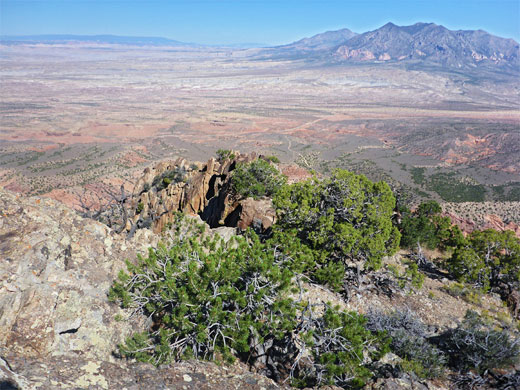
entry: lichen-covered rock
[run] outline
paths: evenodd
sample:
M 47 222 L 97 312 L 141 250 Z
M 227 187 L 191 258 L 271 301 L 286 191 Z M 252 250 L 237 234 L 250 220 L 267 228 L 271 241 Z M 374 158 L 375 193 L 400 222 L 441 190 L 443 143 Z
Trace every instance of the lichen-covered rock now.
M 0 345 L 8 346 L 10 350 L 25 356 L 39 357 L 77 352 L 86 357 L 110 360 L 118 343 L 140 326 L 138 319 L 134 322 L 116 323 L 113 318 L 121 310 L 115 305 L 109 304 L 107 297 L 108 290 L 118 271 L 124 267 L 124 258 L 134 259 L 137 252 L 145 252 L 147 247 L 157 243 L 158 238 L 147 230 L 139 231 L 130 242 L 125 240 L 103 224 L 84 218 L 58 202 L 50 199 L 36 197 L 22 198 L 0 188 Z
M 0 358 L 0 390 L 21 390 L 30 389 L 29 382 L 23 377 L 13 371 L 7 362 L 4 358 Z
M 237 225 L 237 227 L 244 230 L 251 226 L 258 230 L 264 231 L 273 225 L 276 219 L 276 212 L 270 199 L 260 199 L 256 200 L 252 198 L 247 198 L 240 202 L 241 211 Z
M 149 364 L 132 362 L 121 360 L 115 363 L 106 361 L 86 358 L 82 356 L 54 356 L 47 358 L 23 358 L 7 353 L 5 361 L 0 359 L 0 389 L 39 390 L 75 389 L 103 390 L 114 389 L 124 389 L 131 390 L 152 389 L 175 390 L 179 389 L 192 390 L 266 390 L 288 389 L 288 387 L 276 384 L 271 380 L 261 375 L 250 372 L 245 365 L 237 363 L 232 366 L 223 365 L 219 366 L 211 362 L 193 361 L 177 363 L 173 365 L 156 368 Z
M 124 259 L 135 259 L 137 253 L 144 253 L 149 246 L 156 246 L 160 237 L 146 229 L 138 230 L 131 240 L 116 234 L 103 224 L 82 217 L 58 202 L 43 197 L 23 198 L 0 188 L 0 388 L 17 390 L 56 389 L 192 389 L 223 390 L 230 389 L 271 390 L 283 388 L 264 376 L 249 372 L 246 366 L 238 363 L 231 367 L 207 362 L 185 362 L 157 368 L 150 365 L 123 360 L 116 358 L 117 344 L 143 326 L 145 319 L 136 316 L 132 321 L 115 321 L 116 315 L 128 316 L 118 306 L 108 302 L 107 293 L 119 270 L 124 267 Z M 221 227 L 210 232 L 229 240 L 235 233 L 235 228 Z

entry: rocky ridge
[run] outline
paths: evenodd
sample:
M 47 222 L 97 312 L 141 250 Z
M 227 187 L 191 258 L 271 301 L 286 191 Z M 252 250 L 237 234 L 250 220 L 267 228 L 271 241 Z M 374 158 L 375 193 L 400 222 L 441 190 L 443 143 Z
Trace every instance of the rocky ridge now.
M 206 362 L 183 362 L 157 368 L 150 365 L 119 359 L 117 355 L 117 344 L 127 336 L 147 325 L 147 318 L 128 318 L 128 313 L 108 302 L 107 291 L 127 258 L 131 261 L 161 240 L 167 240 L 167 234 L 155 234 L 147 228 L 135 230 L 133 235 L 117 234 L 105 225 L 83 217 L 56 201 L 40 197 L 26 198 L 0 188 L 0 389 L 58 389 L 62 388 L 119 389 L 161 388 L 166 389 L 271 389 L 284 388 L 284 384 L 277 384 L 240 363 L 228 367 Z M 254 208 L 258 212 L 247 213 L 249 199 L 235 200 L 226 189 L 233 169 L 231 160 L 222 162 L 210 159 L 207 164 L 189 164 L 183 160 L 163 163 L 146 171 L 136 187 L 136 197 L 132 202 L 142 202 L 144 193 L 148 194 L 148 202 L 136 216 L 141 221 L 147 219 L 175 193 L 179 202 L 171 201 L 178 208 L 163 209 L 164 225 L 157 229 L 150 218 L 150 225 L 162 233 L 178 210 L 193 214 L 197 221 L 203 223 L 200 218 L 212 203 L 223 202 L 232 212 L 222 215 L 224 208 L 215 208 L 218 212 L 208 214 L 218 217 L 231 214 L 240 206 L 236 221 L 255 221 L 265 214 L 259 207 Z M 365 313 L 370 309 L 389 310 L 410 307 L 425 323 L 440 329 L 454 327 L 468 308 L 498 316 L 506 312 L 496 294 L 484 296 L 478 306 L 446 293 L 447 280 L 426 277 L 423 289 L 415 292 L 397 289 L 384 294 L 367 286 L 352 294 L 348 299 L 318 286 L 306 285 L 305 299 L 311 302 L 334 302 L 347 309 Z M 397 378 L 380 378 L 368 387 L 372 389 L 448 389 L 446 382 L 421 381 L 404 375 Z M 182 179 L 159 190 L 155 178 L 176 169 L 183 173 Z M 228 237 L 236 233 L 236 228 L 217 225 L 210 233 Z M 401 258 L 408 254 L 403 252 L 385 260 L 385 264 L 402 267 Z M 376 276 L 386 280 L 392 274 L 383 268 Z M 242 162 L 257 156 L 239 156 Z M 268 207 L 272 207 L 267 199 L 260 199 Z
M 131 260 L 167 237 L 154 234 L 148 229 L 138 229 L 130 240 L 126 234 L 118 234 L 103 224 L 80 216 L 73 210 L 52 199 L 40 197 L 24 197 L 0 188 L 0 362 L 0 388 L 26 390 L 49 389 L 122 389 L 135 390 L 144 388 L 224 390 L 238 389 L 255 390 L 272 390 L 286 387 L 250 370 L 246 365 L 238 362 L 232 366 L 220 366 L 210 362 L 190 361 L 156 368 L 152 365 L 119 359 L 116 345 L 127 336 L 146 325 L 147 318 L 131 317 L 117 306 L 108 302 L 107 294 L 110 286 L 127 259 Z M 392 378 L 372 385 L 372 389 L 413 388 L 429 388 L 408 378 Z M 330 292 L 309 289 L 306 298 L 313 302 L 340 299 Z M 210 234 L 229 235 L 234 234 L 223 227 L 211 230 Z
M 409 26 L 398 26 L 392 23 L 388 23 L 380 28 L 354 37 L 338 47 L 334 54 L 338 59 L 363 61 L 374 60 L 382 61 L 425 60 L 451 67 L 465 67 L 485 64 L 518 66 L 520 61 L 518 43 L 511 39 L 499 38 L 481 30 L 475 31 L 452 31 L 442 26 L 431 23 L 419 23 Z
M 311 37 L 302 39 L 293 43 L 276 47 L 277 49 L 292 50 L 300 50 L 304 51 L 317 50 L 331 49 L 340 44 L 358 35 L 358 34 L 346 28 L 335 31 L 329 31 L 315 35 Z
M 131 260 L 167 237 L 154 234 L 148 229 L 138 229 L 130 240 L 126 234 L 118 234 L 103 224 L 83 217 L 55 200 L 41 197 L 23 197 L 0 188 L 0 354 L 0 388 L 25 390 L 48 389 L 122 389 L 135 390 L 144 388 L 225 390 L 230 389 L 271 390 L 287 387 L 251 371 L 246 365 L 237 362 L 234 366 L 220 366 L 210 362 L 189 361 L 156 368 L 152 365 L 119 359 L 116 347 L 125 337 L 146 326 L 147 318 L 127 318 L 128 314 L 116 305 L 108 302 L 107 294 L 110 286 L 127 259 Z M 435 389 L 408 378 L 391 378 L 371 384 L 372 389 L 412 388 Z M 309 287 L 306 297 L 310 302 L 341 301 L 329 291 L 314 290 Z M 211 234 L 230 235 L 223 227 L 211 230 Z
M 390 22 L 375 30 L 356 35 L 347 29 L 327 32 L 286 45 L 260 50 L 261 55 L 271 58 L 297 58 L 321 61 L 327 63 L 342 62 L 401 63 L 434 65 L 451 68 L 468 70 L 483 66 L 490 70 L 507 68 L 511 71 L 518 72 L 520 63 L 520 47 L 515 40 L 498 37 L 481 30 L 460 30 L 454 31 L 433 23 L 418 23 L 407 26 L 398 26 Z
M 252 225 L 262 232 L 267 229 L 275 222 L 275 212 L 270 199 L 242 199 L 235 195 L 231 189 L 230 177 L 237 164 L 250 162 L 259 157 L 254 153 L 248 155 L 235 153 L 236 157 L 219 160 L 212 158 L 204 164 L 199 163 L 191 164 L 182 158 L 171 161 L 163 161 L 151 168 L 146 168 L 141 178 L 137 181 L 131 206 L 134 210 L 132 221 L 128 221 L 127 230 L 131 230 L 133 226 L 151 226 L 155 233 L 159 233 L 174 221 L 177 211 L 193 215 L 198 215 L 213 228 L 221 226 L 236 227 L 243 230 Z M 174 174 L 178 175 L 172 180 L 166 177 Z
M 514 232 L 516 236 L 520 238 L 520 202 L 473 202 L 451 203 L 447 202 L 442 204 L 445 215 L 450 217 L 453 223 L 457 224 L 464 232 L 469 233 L 477 229 L 494 229 L 499 231 L 510 230 Z

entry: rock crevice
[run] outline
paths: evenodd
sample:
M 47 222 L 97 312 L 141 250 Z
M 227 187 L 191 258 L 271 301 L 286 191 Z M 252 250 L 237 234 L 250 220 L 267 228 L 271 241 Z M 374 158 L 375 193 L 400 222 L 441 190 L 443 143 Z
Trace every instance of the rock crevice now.
M 150 225 L 155 233 L 159 233 L 174 221 L 177 212 L 198 215 L 212 228 L 225 226 L 243 229 L 253 226 L 261 231 L 268 229 L 275 221 L 275 212 L 270 199 L 242 199 L 232 192 L 231 179 L 234 170 L 238 163 L 246 163 L 254 160 L 259 157 L 253 153 L 248 155 L 235 153 L 235 158 L 218 161 L 213 158 L 209 159 L 206 164 L 188 164 L 186 160 L 181 158 L 173 161 L 162 162 L 151 168 L 147 168 L 137 183 L 131 207 L 135 210 L 132 221 L 128 223 L 127 230 L 131 230 L 133 225 Z M 174 176 L 173 172 L 178 173 L 173 180 L 160 179 Z

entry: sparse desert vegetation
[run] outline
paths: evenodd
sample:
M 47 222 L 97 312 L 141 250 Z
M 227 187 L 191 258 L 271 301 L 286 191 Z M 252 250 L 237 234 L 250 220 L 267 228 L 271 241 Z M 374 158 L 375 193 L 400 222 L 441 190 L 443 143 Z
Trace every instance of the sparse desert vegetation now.
M 507 75 L 488 74 L 485 78 L 431 69 L 409 71 L 390 64 L 384 66 L 347 64 L 306 68 L 286 59 L 264 61 L 241 55 L 231 49 L 163 49 L 159 47 L 128 47 L 124 50 L 108 47 L 101 52 L 94 45 L 80 47 L 52 45 L 30 46 L 30 56 L 20 45 L 2 45 L 3 101 L 1 108 L 0 164 L 11 172 L 0 179 L 4 186 L 35 194 L 49 193 L 52 189 L 83 185 L 115 175 L 129 176 L 147 164 L 176 155 L 202 160 L 217 149 L 236 149 L 273 154 L 285 162 L 302 160 L 300 156 L 315 156 L 303 164 L 323 172 L 344 167 L 375 180 L 386 180 L 393 188 L 419 200 L 432 197 L 447 202 L 494 200 L 518 201 L 518 180 L 518 102 L 511 98 L 518 80 Z M 15 70 L 34 60 L 38 61 L 43 73 Z M 39 83 L 36 89 L 29 79 Z
M 150 249 L 147 256 L 128 262 L 112 285 L 109 297 L 125 310 L 127 316 L 143 315 L 153 319 L 146 329 L 127 338 L 119 347 L 120 356 L 160 365 L 192 358 L 213 360 L 221 363 L 241 361 L 278 382 L 298 387 L 333 385 L 346 389 L 362 388 L 383 378 L 401 378 L 453 386 L 474 381 L 484 388 L 500 383 L 513 386 L 520 347 L 517 291 L 520 284 L 520 240 L 512 231 L 478 230 L 465 237 L 435 201 L 422 202 L 414 212 L 402 206 L 396 219 L 396 200 L 387 184 L 342 170 L 335 170 L 330 177 L 319 179 L 315 177 L 288 185 L 274 165 L 265 160 L 229 151 L 220 151 L 218 162 L 212 158 L 201 170 L 186 179 L 188 188 L 223 175 L 227 178 L 206 193 L 207 206 L 213 211 L 244 207 L 236 204 L 236 196 L 258 202 L 271 201 L 278 217 L 275 223 L 265 229 L 252 223 L 249 229 L 239 229 L 225 239 L 175 209 L 169 211 L 175 217 L 161 231 L 171 242 Z M 141 198 L 150 200 L 148 204 L 137 203 L 136 215 L 155 202 L 154 193 L 166 202 L 178 183 L 171 181 L 164 187 L 148 186 Z M 187 163 L 182 160 L 179 167 L 162 164 L 168 175 L 160 174 L 149 180 L 158 182 Z M 221 229 L 234 224 L 227 219 L 221 219 Z M 277 191 L 269 190 L 276 180 Z M 203 220 L 210 214 L 201 212 Z

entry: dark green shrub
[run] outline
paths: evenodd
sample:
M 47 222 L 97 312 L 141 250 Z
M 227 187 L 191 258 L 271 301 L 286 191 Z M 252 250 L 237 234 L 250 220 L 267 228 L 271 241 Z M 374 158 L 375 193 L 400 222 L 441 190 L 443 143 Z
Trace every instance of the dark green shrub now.
M 446 358 L 442 351 L 429 342 L 427 336 L 427 330 L 423 323 L 410 310 L 404 311 L 396 311 L 389 314 L 373 311 L 368 313 L 368 328 L 373 331 L 382 332 L 387 332 L 391 339 L 390 349 L 397 355 L 402 358 L 401 368 L 405 371 L 411 371 L 422 378 L 435 378 L 443 375 Z
M 406 277 L 409 278 L 411 284 L 413 288 L 420 289 L 422 286 L 424 282 L 424 274 L 423 274 L 419 271 L 418 266 L 415 262 L 409 262 L 407 266 L 405 273 Z
M 312 352 L 313 364 L 300 370 L 299 377 L 306 386 L 334 385 L 344 388 L 362 388 L 372 375 L 371 371 L 364 365 L 365 354 L 369 354 L 371 359 L 377 360 L 387 352 L 390 339 L 380 332 L 371 333 L 366 327 L 367 318 L 354 312 L 346 313 L 328 307 L 323 316 L 314 321 L 310 331 L 306 333 L 304 337 L 308 347 Z
M 265 159 L 266 160 L 277 164 L 280 163 L 280 159 L 276 156 L 272 155 L 270 156 L 266 156 L 264 157 Z
M 482 296 L 483 294 L 482 290 L 478 289 L 471 285 L 466 284 L 457 282 L 455 282 L 448 285 L 443 285 L 442 289 L 452 296 L 461 298 L 465 301 L 472 304 L 476 305 L 480 305 Z
M 463 239 L 462 233 L 458 227 L 453 225 L 448 217 L 442 217 L 440 214 L 442 210 L 439 204 L 434 201 L 429 201 L 421 204 L 416 211 L 412 212 L 407 207 L 401 207 L 401 222 L 399 227 L 401 232 L 401 247 L 414 248 L 419 244 L 426 245 L 430 250 L 439 247 L 443 249 L 458 245 Z
M 277 168 L 266 161 L 261 159 L 257 159 L 249 163 L 239 163 L 233 173 L 231 180 L 233 192 L 245 198 L 252 197 L 256 199 L 263 196 L 272 196 L 285 184 L 286 178 L 277 169 Z
M 355 313 L 344 313 L 323 304 L 314 314 L 312 306 L 290 296 L 298 291 L 294 283 L 299 277 L 292 270 L 302 266 L 291 257 L 260 241 L 254 233 L 236 237 L 226 243 L 220 239 L 208 238 L 195 226 L 184 226 L 175 220 L 178 236 L 169 249 L 163 246 L 150 250 L 147 258 L 139 257 L 137 264 L 127 263 L 128 272 L 122 271 L 110 290 L 109 298 L 135 313 L 140 313 L 152 319 L 152 325 L 148 330 L 128 338 L 120 347 L 120 355 L 159 365 L 174 360 L 189 358 L 229 360 L 239 358 L 251 364 L 259 362 L 271 377 L 281 381 L 287 379 L 303 385 L 333 383 L 347 388 L 361 385 L 371 374 L 364 364 L 367 354 L 376 358 L 386 351 L 387 340 L 384 336 L 365 329 L 365 318 Z
M 289 330 L 295 327 L 296 309 L 291 300 L 282 298 L 281 293 L 289 288 L 292 274 L 289 270 L 274 266 L 274 256 L 255 238 L 251 245 L 244 237 L 237 237 L 228 243 L 213 238 L 202 246 L 194 238 L 177 243 L 168 249 L 163 246 L 149 251 L 148 258 L 140 258 L 137 265 L 127 264 L 129 273 L 122 272 L 110 292 L 111 299 L 120 301 L 123 306 L 152 317 L 154 325 L 149 332 L 131 337 L 121 348 L 121 354 L 157 364 L 188 357 L 214 359 L 218 353 L 229 360 L 234 352 L 249 353 L 251 339 L 263 340 L 269 335 L 278 340 Z
M 163 189 L 168 187 L 172 183 L 178 183 L 184 181 L 186 177 L 186 173 L 185 170 L 178 167 L 171 170 L 168 170 L 157 176 L 153 179 L 152 186 L 156 188 L 158 192 Z
M 485 265 L 484 261 L 477 253 L 477 252 L 470 247 L 460 247 L 455 249 L 454 253 L 446 263 L 446 267 L 452 276 L 456 278 L 460 282 L 469 282 L 485 291 L 489 290 L 489 271 Z
M 218 160 L 221 161 L 228 159 L 232 160 L 236 158 L 236 156 L 231 150 L 225 149 L 218 149 L 216 152 Z
M 283 232 L 290 231 L 298 237 L 302 243 L 313 251 L 316 263 L 315 275 L 325 279 L 330 275 L 341 272 L 345 265 L 363 263 L 367 269 L 376 269 L 380 267 L 382 257 L 396 252 L 399 244 L 399 233 L 392 223 L 391 218 L 395 204 L 395 199 L 388 185 L 383 182 L 373 183 L 365 177 L 342 170 L 336 170 L 331 178 L 320 181 L 315 178 L 306 181 L 285 186 L 273 197 L 279 219 L 274 229 Z
M 283 256 L 283 260 L 284 266 L 289 268 L 292 271 L 299 274 L 307 273 L 315 268 L 316 264 L 315 255 L 311 249 L 305 245 L 298 239 L 296 231 L 285 231 L 283 232 L 276 230 L 268 241 L 269 247 L 276 248 L 275 251 L 276 255 Z
M 425 202 L 421 203 L 418 208 L 417 213 L 419 215 L 430 217 L 440 214 L 442 211 L 442 209 L 438 202 L 429 200 Z
M 410 288 L 410 290 L 417 289 L 421 289 L 424 281 L 425 276 L 419 270 L 419 266 L 414 261 L 408 260 L 410 261 L 405 262 L 406 266 L 404 272 L 400 272 L 398 268 L 390 264 L 385 266 L 391 273 L 396 280 L 398 284 L 401 289 Z
M 486 291 L 491 287 L 497 286 L 501 283 L 511 284 L 513 286 L 518 286 L 520 279 L 520 240 L 516 237 L 512 231 L 499 232 L 495 230 L 490 229 L 482 231 L 473 231 L 455 250 L 453 254 L 446 262 L 446 267 L 451 274 L 460 281 L 472 284 Z
M 144 208 L 144 204 L 141 202 L 139 202 L 136 208 L 136 214 L 140 214 L 143 210 Z
M 492 324 L 484 322 L 477 312 L 468 311 L 462 324 L 456 328 L 445 333 L 440 339 L 440 345 L 449 357 L 450 366 L 460 371 L 465 372 L 469 370 L 476 370 L 479 374 L 491 369 L 509 367 L 519 362 L 520 352 L 520 339 L 517 334 L 515 338 L 508 330 L 496 328 Z
M 520 280 L 520 239 L 516 237 L 513 231 L 506 231 L 500 232 L 492 229 L 488 229 L 483 231 L 473 231 L 468 238 L 469 244 L 478 254 L 484 261 L 489 271 L 491 285 L 494 286 L 500 281 L 517 284 Z

